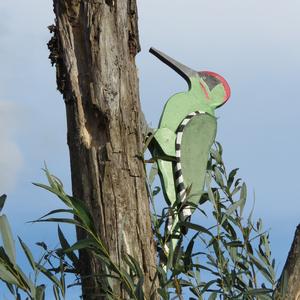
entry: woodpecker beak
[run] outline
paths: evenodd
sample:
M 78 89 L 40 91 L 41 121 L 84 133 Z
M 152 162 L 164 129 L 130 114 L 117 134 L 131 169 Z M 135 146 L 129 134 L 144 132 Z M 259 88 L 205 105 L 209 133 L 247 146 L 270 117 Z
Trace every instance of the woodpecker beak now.
M 172 58 L 160 51 L 152 47 L 148 51 L 159 59 L 166 64 L 175 71 L 187 81 L 190 87 L 190 78 L 193 77 L 198 77 L 198 73 L 197 72 L 182 64 Z

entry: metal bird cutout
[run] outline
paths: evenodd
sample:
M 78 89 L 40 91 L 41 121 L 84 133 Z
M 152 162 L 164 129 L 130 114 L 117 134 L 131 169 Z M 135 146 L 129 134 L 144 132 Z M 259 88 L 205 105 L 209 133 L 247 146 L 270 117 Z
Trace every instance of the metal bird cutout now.
M 153 157 L 157 159 L 157 164 L 163 192 L 167 204 L 171 207 L 177 206 L 177 215 L 172 217 L 172 222 L 168 226 L 169 233 L 179 232 L 175 229 L 178 218 L 184 221 L 192 215 L 194 208 L 198 203 L 203 192 L 205 181 L 207 164 L 210 150 L 216 136 L 217 124 L 215 114 L 215 109 L 223 105 L 230 98 L 230 87 L 224 78 L 217 74 L 212 72 L 206 71 L 197 72 L 180 63 L 163 53 L 151 47 L 150 52 L 163 62 L 173 69 L 187 81 L 189 87 L 188 91 L 175 94 L 169 98 L 164 107 L 160 120 L 158 128 L 154 133 L 151 141 L 149 145 L 149 149 Z

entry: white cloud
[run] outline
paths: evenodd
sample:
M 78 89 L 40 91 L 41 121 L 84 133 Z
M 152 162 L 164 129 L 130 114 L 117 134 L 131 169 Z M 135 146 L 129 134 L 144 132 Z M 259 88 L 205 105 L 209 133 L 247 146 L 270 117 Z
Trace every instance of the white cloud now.
M 14 188 L 17 180 L 18 175 L 22 167 L 23 161 L 21 152 L 19 148 L 14 139 L 14 135 L 20 126 L 20 122 L 21 118 L 20 110 L 12 103 L 5 101 L 0 101 L 0 135 L 1 139 L 0 148 L 0 193 L 6 193 Z

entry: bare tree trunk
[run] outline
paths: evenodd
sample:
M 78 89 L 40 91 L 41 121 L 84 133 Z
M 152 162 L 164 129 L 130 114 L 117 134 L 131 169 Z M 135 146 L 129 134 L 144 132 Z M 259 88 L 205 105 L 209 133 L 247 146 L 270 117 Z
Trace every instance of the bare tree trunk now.
M 289 252 L 288 257 L 278 284 L 275 294 L 274 299 L 277 300 L 300 300 L 300 225 L 298 225 L 291 248 Z
M 141 111 L 138 92 L 138 84 L 135 57 L 139 49 L 136 0 L 54 0 L 54 10 L 56 17 L 56 25 L 49 28 L 55 33 L 49 44 L 51 52 L 50 57 L 57 68 L 57 85 L 64 97 L 67 115 L 68 139 L 70 153 L 73 195 L 85 201 L 93 216 L 95 224 L 113 259 L 117 264 L 122 265 L 122 255 L 127 252 L 138 260 L 143 270 L 145 277 L 144 287 L 146 295 L 149 294 L 155 271 L 156 260 L 151 228 L 150 217 L 143 162 L 139 159 L 143 143 L 140 125 Z M 81 276 L 100 274 L 101 267 L 96 259 L 81 253 Z M 94 277 L 83 280 L 83 291 L 84 299 L 99 299 L 100 285 Z M 114 291 L 122 300 L 126 297 L 121 285 L 115 283 Z M 77 234 L 79 239 L 83 238 L 83 233 L 78 230 Z

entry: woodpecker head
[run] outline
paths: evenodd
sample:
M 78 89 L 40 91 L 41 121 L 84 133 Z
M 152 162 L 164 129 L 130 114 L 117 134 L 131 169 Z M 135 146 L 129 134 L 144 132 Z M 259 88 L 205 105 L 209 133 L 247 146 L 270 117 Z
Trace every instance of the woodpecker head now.
M 229 98 L 231 93 L 230 88 L 227 82 L 223 77 L 216 73 L 208 71 L 201 71 L 197 72 L 184 65 L 180 63 L 158 50 L 154 48 L 150 48 L 149 52 L 156 56 L 158 58 L 174 70 L 186 80 L 188 84 L 189 88 L 189 92 L 191 96 L 199 98 L 199 101 L 203 103 L 203 105 L 208 106 L 213 109 L 217 108 L 221 106 L 227 102 Z

